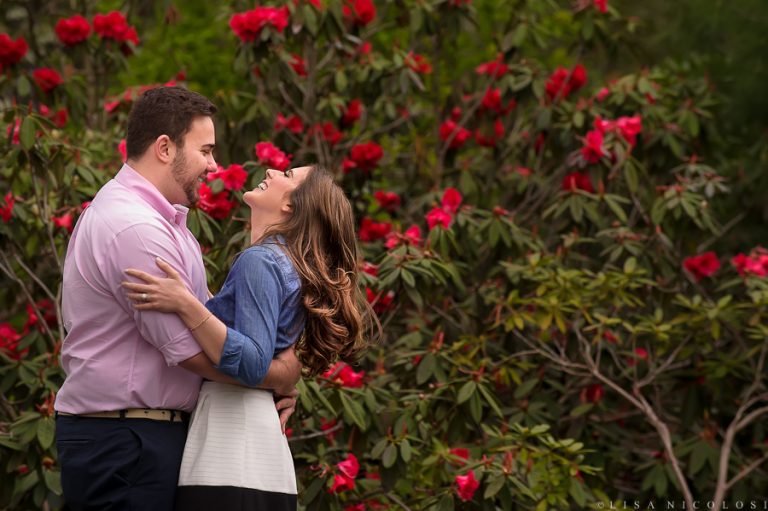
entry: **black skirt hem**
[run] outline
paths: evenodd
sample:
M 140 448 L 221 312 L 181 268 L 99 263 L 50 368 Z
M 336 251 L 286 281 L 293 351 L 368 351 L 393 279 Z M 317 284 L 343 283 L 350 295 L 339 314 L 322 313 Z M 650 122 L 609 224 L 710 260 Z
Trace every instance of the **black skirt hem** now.
M 230 486 L 196 486 L 177 486 L 175 505 L 175 511 L 193 511 L 197 510 L 206 511 L 214 510 L 229 511 L 297 511 L 297 495 Z

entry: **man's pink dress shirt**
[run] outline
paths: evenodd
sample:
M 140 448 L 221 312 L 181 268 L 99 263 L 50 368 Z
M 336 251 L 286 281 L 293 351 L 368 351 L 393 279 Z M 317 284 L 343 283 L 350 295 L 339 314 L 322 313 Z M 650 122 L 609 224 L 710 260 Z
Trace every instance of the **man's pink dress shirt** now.
M 133 310 L 120 283 L 128 278 L 123 271 L 131 266 L 156 275 L 162 275 L 154 260 L 159 255 L 178 270 L 190 288 L 202 302 L 207 299 L 206 277 L 199 245 L 186 226 L 187 208 L 169 203 L 150 182 L 126 164 L 115 177 L 100 190 L 78 221 L 69 243 L 64 267 L 62 312 L 67 335 L 63 343 L 61 361 L 67 377 L 56 398 L 55 410 L 77 414 L 133 408 L 153 408 L 192 411 L 197 400 L 202 378 L 176 365 L 202 351 L 189 330 L 175 314 Z

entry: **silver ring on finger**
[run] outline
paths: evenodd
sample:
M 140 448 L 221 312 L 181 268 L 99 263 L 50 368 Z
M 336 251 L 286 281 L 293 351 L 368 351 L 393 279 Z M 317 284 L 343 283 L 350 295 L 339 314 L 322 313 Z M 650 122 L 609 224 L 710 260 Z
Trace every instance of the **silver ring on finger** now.
M 148 294 L 146 293 L 142 293 L 141 296 L 141 300 L 145 302 L 148 302 L 149 300 Z

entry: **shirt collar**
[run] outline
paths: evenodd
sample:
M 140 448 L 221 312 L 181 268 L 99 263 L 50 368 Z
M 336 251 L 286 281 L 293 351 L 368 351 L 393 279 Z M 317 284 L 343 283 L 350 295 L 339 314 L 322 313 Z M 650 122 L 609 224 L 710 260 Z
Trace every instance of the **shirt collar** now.
M 177 204 L 172 204 L 158 191 L 156 187 L 140 174 L 126 163 L 122 167 L 114 179 L 119 183 L 135 193 L 144 200 L 164 218 L 168 221 L 180 225 L 185 225 L 187 214 L 189 210 L 187 207 Z

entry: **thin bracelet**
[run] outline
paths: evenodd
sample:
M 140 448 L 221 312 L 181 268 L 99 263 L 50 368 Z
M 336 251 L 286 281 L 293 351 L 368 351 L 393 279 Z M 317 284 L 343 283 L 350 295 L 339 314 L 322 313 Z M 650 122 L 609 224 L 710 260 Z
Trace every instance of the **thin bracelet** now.
M 191 332 L 192 332 L 204 324 L 213 314 L 209 312 L 209 314 L 199 323 L 195 326 L 189 329 L 190 331 Z

